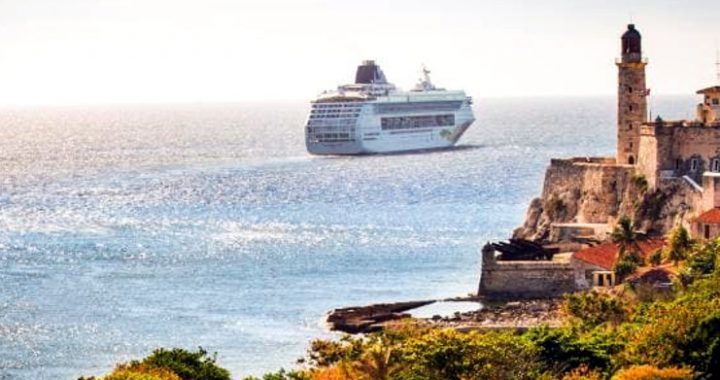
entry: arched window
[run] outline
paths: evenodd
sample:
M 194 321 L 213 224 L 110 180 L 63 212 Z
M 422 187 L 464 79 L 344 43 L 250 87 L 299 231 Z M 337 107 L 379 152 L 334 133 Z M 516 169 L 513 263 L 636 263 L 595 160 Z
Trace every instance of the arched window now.
M 633 156 L 629 156 L 628 160 L 628 164 L 630 165 L 634 165 L 635 164 L 635 160 Z
M 699 164 L 699 160 L 696 158 L 692 158 L 691 161 L 690 165 L 690 169 L 692 172 L 696 172 L 698 170 Z

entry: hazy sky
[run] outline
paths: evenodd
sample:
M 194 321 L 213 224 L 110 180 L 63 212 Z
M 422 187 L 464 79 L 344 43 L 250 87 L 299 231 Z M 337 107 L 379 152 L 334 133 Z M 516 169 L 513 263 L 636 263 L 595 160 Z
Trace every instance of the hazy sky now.
M 614 61 L 619 51 L 619 38 L 631 17 L 644 37 L 644 54 L 649 57 L 648 77 L 653 93 L 668 94 L 689 93 L 715 82 L 715 47 L 720 36 L 720 0 L 544 0 L 408 1 L 256 0 L 0 0 L 0 104 L 71 104 L 133 102 L 193 102 L 310 99 L 322 90 L 353 80 L 355 67 L 362 59 L 373 58 L 379 61 L 390 81 L 406 89 L 415 83 L 422 62 L 432 70 L 435 83 L 447 88 L 462 88 L 475 97 L 613 94 L 617 85 Z

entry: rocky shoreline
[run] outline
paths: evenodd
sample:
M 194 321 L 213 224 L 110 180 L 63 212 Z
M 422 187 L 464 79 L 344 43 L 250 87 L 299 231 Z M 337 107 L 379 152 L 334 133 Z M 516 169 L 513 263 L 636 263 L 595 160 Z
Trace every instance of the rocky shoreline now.
M 561 309 L 562 298 L 543 298 L 501 302 L 486 302 L 480 310 L 461 313 L 457 312 L 451 317 L 434 316 L 430 318 L 414 318 L 408 311 L 437 302 L 433 300 L 429 301 L 421 301 L 403 302 L 336 309 L 329 313 L 327 320 L 330 330 L 354 334 L 371 333 L 396 326 L 402 321 L 411 319 L 422 326 L 448 328 L 454 328 L 460 331 L 504 329 L 512 329 L 522 331 L 539 326 L 559 327 L 564 319 Z M 454 299 L 458 301 L 478 301 L 478 299 Z

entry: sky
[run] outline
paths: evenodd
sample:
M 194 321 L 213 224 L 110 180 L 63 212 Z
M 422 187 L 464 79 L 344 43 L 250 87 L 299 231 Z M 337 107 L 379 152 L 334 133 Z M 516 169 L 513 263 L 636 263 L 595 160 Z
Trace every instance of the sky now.
M 464 90 L 474 97 L 508 97 L 610 95 L 615 93 L 617 70 L 613 62 L 619 54 L 619 38 L 631 19 L 643 35 L 644 55 L 649 58 L 648 81 L 654 94 L 687 94 L 716 83 L 716 48 L 720 33 L 720 0 L 465 0 L 344 0 L 0 0 L 0 105 L 214 102 L 289 100 L 310 100 L 323 90 L 353 81 L 355 68 L 363 59 L 376 59 L 391 82 L 405 89 L 414 86 L 423 63 L 430 69 L 436 86 Z

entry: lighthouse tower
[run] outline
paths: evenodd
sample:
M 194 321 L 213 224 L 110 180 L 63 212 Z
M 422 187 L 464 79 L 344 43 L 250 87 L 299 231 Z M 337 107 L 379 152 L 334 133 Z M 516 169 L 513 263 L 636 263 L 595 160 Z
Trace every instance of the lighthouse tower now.
M 629 24 L 627 30 L 621 37 L 622 44 L 621 59 L 617 61 L 619 72 L 618 102 L 617 149 L 616 159 L 618 164 L 625 164 L 636 165 L 638 158 L 640 127 L 646 121 L 647 109 L 647 94 L 645 68 L 648 62 L 642 58 L 641 36 L 634 24 Z

